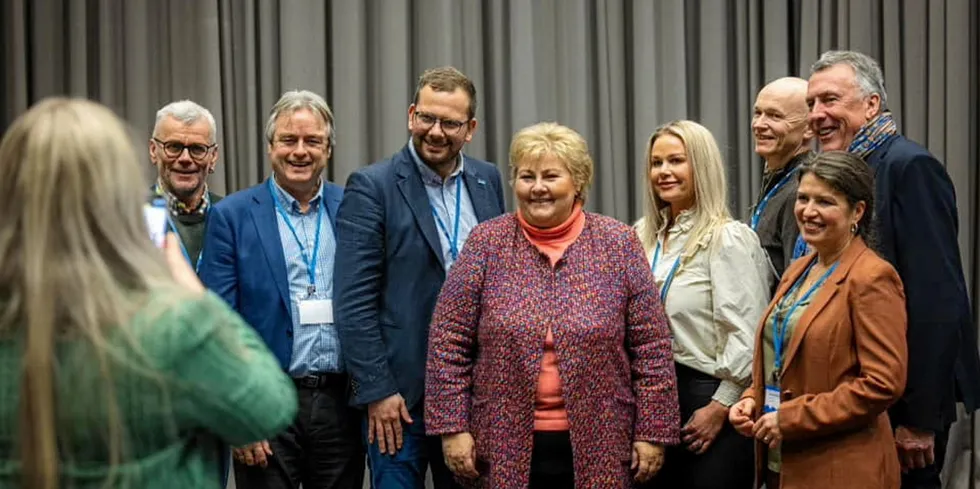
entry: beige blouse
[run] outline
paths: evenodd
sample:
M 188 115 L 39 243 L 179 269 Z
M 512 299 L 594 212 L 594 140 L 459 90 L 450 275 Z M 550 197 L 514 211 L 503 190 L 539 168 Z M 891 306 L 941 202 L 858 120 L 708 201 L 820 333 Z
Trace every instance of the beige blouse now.
M 722 380 L 712 399 L 726 406 L 734 404 L 751 381 L 751 368 L 756 328 L 769 302 L 772 277 L 769 262 L 756 234 L 745 224 L 733 220 L 724 224 L 700 243 L 692 256 L 681 261 L 667 292 L 664 305 L 674 337 L 673 348 L 675 361 Z M 656 247 L 647 250 L 648 261 L 651 265 L 658 287 L 662 288 L 671 269 L 689 240 L 695 217 L 691 210 L 678 214 L 675 224 L 669 230 L 661 229 L 657 235 L 661 248 L 657 263 L 653 263 Z M 667 247 L 663 250 L 663 237 L 668 236 Z

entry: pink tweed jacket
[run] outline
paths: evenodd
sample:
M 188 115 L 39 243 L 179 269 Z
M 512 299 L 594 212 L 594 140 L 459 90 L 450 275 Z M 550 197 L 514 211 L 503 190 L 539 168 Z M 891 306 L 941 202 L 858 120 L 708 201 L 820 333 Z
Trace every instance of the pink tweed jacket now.
M 680 424 L 670 333 L 651 272 L 636 234 L 628 226 L 605 216 L 587 213 L 585 229 L 553 269 L 546 258 L 525 237 L 514 214 L 502 215 L 475 228 L 442 288 L 430 328 L 426 383 L 425 418 L 427 434 L 438 435 L 470 431 L 475 439 L 480 479 L 473 485 L 497 489 L 528 487 L 533 434 L 533 405 L 547 327 L 552 327 L 569 423 L 576 488 L 629 488 L 633 482 L 630 466 L 633 440 L 672 445 L 678 442 Z

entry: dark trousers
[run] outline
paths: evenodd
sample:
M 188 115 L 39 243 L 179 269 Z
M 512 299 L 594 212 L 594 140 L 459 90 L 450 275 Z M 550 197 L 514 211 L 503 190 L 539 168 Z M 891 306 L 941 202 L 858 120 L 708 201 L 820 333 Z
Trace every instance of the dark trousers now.
M 427 469 L 431 469 L 433 482 L 435 489 L 455 489 L 460 487 L 445 463 L 442 451 L 441 438 L 437 436 L 426 436 L 423 415 L 423 409 L 420 404 L 410 411 L 413 424 L 402 423 L 403 433 L 403 447 L 393 455 L 381 454 L 377 442 L 367 446 L 368 461 L 370 468 L 371 488 L 376 489 L 424 489 Z M 367 418 L 363 415 L 362 424 L 362 437 L 367 444 Z
M 754 481 L 754 447 L 752 439 L 740 435 L 726 419 L 720 432 L 704 454 L 696 455 L 683 444 L 667 448 L 664 465 L 660 472 L 646 487 L 660 489 L 751 489 Z M 720 382 L 715 378 L 682 365 L 676 364 L 682 426 L 692 417 L 695 411 L 709 403 Z
M 299 410 L 295 421 L 285 431 L 268 442 L 273 453 L 266 468 L 234 463 L 236 487 L 240 489 L 298 489 L 302 483 L 303 489 L 362 489 L 365 458 L 359 431 L 359 413 L 347 405 L 348 376 L 339 374 L 320 375 L 322 385 L 313 386 L 297 384 Z
M 765 489 L 780 489 L 781 485 L 780 478 L 780 474 L 776 472 L 766 469 L 764 473 L 765 483 Z
M 529 489 L 574 489 L 574 479 L 572 449 L 569 432 L 539 432 L 535 431 L 533 437 L 533 445 L 531 461 Z
M 940 489 L 942 485 L 940 478 L 945 459 L 950 425 L 947 425 L 942 432 L 936 433 L 934 443 L 934 451 L 935 463 L 922 469 L 916 469 L 912 470 L 907 473 L 902 474 L 901 489 Z

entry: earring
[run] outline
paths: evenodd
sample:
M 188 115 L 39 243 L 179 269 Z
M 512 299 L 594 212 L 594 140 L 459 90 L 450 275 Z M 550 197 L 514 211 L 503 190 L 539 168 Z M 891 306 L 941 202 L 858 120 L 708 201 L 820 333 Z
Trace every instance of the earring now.
M 214 167 L 210 167 L 208 170 L 209 175 L 214 173 Z
M 855 235 L 858 233 L 858 225 L 857 223 L 853 223 L 850 228 L 851 233 Z

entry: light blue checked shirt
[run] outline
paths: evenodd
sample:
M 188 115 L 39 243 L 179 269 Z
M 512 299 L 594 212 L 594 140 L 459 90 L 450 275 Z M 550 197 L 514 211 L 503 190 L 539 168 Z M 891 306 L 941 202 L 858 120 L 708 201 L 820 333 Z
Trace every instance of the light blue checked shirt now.
M 292 357 L 288 372 L 294 378 L 317 373 L 342 372 L 342 359 L 337 330 L 333 324 L 299 324 L 298 300 L 307 298 L 309 277 L 300 247 L 278 209 L 276 213 L 280 238 L 282 243 L 287 270 L 293 331 L 293 342 Z M 288 215 L 307 253 L 311 253 L 315 245 L 318 209 L 323 202 L 322 183 L 319 193 L 312 199 L 307 213 L 301 213 L 298 201 L 282 189 L 273 179 L 274 196 Z M 314 299 L 332 299 L 334 256 L 337 242 L 325 208 L 322 217 L 320 244 L 316 266 Z
M 472 230 L 478 223 L 470 196 L 464 182 L 460 187 L 460 195 L 456 196 L 457 180 L 463 178 L 464 164 L 464 159 L 460 153 L 458 167 L 443 181 L 442 177 L 423 162 L 416 152 L 410 139 L 408 146 L 411 154 L 420 171 L 430 204 L 435 210 L 445 227 L 445 231 L 436 221 L 436 227 L 442 249 L 445 268 L 447 273 L 454 261 L 450 249 L 450 238 L 454 230 L 456 215 L 456 200 L 460 197 L 460 219 L 457 252 L 461 251 L 465 242 Z

